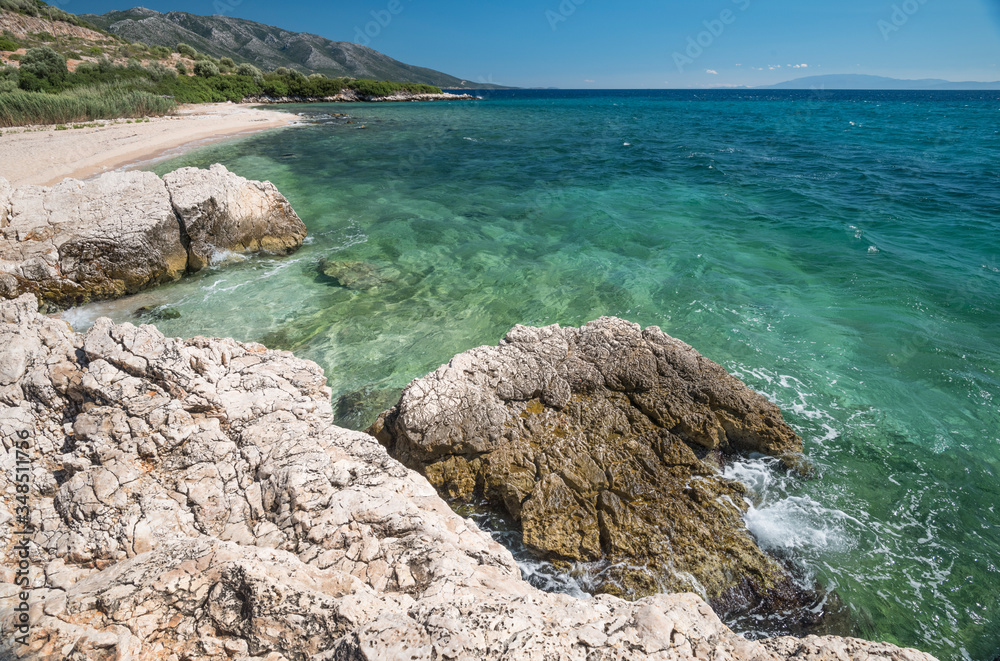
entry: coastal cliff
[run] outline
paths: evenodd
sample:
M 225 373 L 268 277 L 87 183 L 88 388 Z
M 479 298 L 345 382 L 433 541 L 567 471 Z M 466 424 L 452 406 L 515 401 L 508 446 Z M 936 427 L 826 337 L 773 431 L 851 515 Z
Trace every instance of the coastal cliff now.
M 748 641 L 725 627 L 704 601 L 694 594 L 655 595 L 631 602 L 607 594 L 584 600 L 539 591 L 524 582 L 510 553 L 441 500 L 427 480 L 390 457 L 372 436 L 335 427 L 323 370 L 288 353 L 226 339 L 169 339 L 152 327 L 99 321 L 85 334 L 76 334 L 63 322 L 39 314 L 33 295 L 0 302 L 0 435 L 4 448 L 0 478 L 0 543 L 7 550 L 0 562 L 0 657 L 28 659 L 239 659 L 243 661 L 326 659 L 754 659 L 842 659 L 931 660 L 929 655 L 884 644 L 834 637 Z
M 173 280 L 209 265 L 214 255 L 263 251 L 283 255 L 300 247 L 307 229 L 287 201 L 270 182 L 250 181 L 217 164 L 206 170 L 187 167 L 160 178 L 149 172 L 110 172 L 87 181 L 67 179 L 53 187 L 29 186 L 15 188 L 0 177 L 0 298 L 13 298 L 30 292 L 43 302 L 60 308 L 99 299 L 115 298 Z

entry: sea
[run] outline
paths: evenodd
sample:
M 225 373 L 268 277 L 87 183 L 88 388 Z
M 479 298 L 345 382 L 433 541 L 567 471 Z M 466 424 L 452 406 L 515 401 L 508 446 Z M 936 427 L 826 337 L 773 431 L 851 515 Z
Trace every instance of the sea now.
M 119 322 L 154 323 L 168 336 L 229 336 L 291 351 L 325 368 L 339 424 L 362 430 L 395 401 L 406 384 L 472 347 L 497 344 L 514 324 L 578 326 L 607 314 L 658 327 L 688 343 L 778 404 L 803 441 L 816 473 L 810 480 L 788 475 L 763 458 L 743 458 L 725 471 L 753 488 L 746 522 L 759 543 L 838 599 L 847 613 L 837 632 L 921 649 L 946 660 L 993 661 L 1000 653 L 1000 92 L 996 92 L 495 90 L 471 102 L 281 106 L 300 115 L 301 125 L 205 146 L 146 166 L 158 173 L 219 162 L 246 178 L 271 180 L 287 196 L 310 230 L 305 246 L 290 257 L 217 255 L 212 267 L 181 281 L 121 300 L 72 309 L 61 315 L 82 331 L 101 315 Z M 322 260 L 346 262 L 366 278 L 349 288 L 321 272 Z M 771 622 L 731 622 L 750 638 L 778 633 Z M 573 576 L 564 576 L 551 587 L 572 592 Z M 527 559 L 525 574 L 547 574 Z

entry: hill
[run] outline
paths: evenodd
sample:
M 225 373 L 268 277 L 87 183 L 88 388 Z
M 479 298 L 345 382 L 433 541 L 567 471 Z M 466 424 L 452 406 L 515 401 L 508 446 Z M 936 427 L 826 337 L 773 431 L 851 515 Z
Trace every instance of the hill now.
M 333 41 L 314 34 L 294 32 L 244 19 L 220 15 L 203 16 L 177 11 L 163 13 L 139 7 L 124 11 L 114 11 L 101 15 L 85 14 L 81 18 L 127 40 L 173 48 L 180 42 L 186 43 L 198 50 L 218 58 L 229 57 L 238 62 L 248 62 L 264 70 L 286 67 L 308 74 L 321 73 L 331 77 L 367 78 L 421 83 L 450 88 L 485 88 L 497 86 L 471 82 L 434 70 L 403 63 L 370 48 L 353 43 Z
M 837 89 L 846 90 L 1000 90 L 1000 81 L 994 82 L 954 82 L 941 79 L 925 79 L 909 80 L 858 74 L 834 74 L 804 77 L 773 85 L 759 87 L 756 89 L 811 89 L 818 88 L 832 90 Z

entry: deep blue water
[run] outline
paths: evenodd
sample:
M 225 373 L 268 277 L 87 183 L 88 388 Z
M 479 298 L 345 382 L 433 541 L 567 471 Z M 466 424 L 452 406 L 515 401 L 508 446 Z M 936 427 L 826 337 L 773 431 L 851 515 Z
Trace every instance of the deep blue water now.
M 758 491 L 748 522 L 762 545 L 791 558 L 803 572 L 839 594 L 851 611 L 848 633 L 924 649 L 944 659 L 993 660 L 1000 652 L 1000 375 L 1000 94 L 992 92 L 494 91 L 481 101 L 440 104 L 293 106 L 310 124 L 211 146 L 156 166 L 156 171 L 221 162 L 246 177 L 271 180 L 287 195 L 310 229 L 311 241 L 292 258 L 251 258 L 127 300 L 71 311 L 67 316 L 83 327 L 99 313 L 125 322 L 140 305 L 172 306 L 183 316 L 158 323 L 167 334 L 233 336 L 295 351 L 325 367 L 343 424 L 364 427 L 412 380 L 474 345 L 495 344 L 514 323 L 577 325 L 609 313 L 662 329 L 692 345 L 776 401 L 802 436 L 820 475 L 810 482 L 784 477 L 751 460 L 729 470 Z M 352 291 L 335 285 L 316 271 L 321 258 L 368 262 L 384 281 L 377 287 Z

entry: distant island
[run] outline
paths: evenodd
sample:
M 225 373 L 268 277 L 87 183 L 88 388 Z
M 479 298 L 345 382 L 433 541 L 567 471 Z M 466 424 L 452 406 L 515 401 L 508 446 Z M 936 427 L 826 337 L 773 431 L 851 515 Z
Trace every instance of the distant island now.
M 911 80 L 860 74 L 831 74 L 803 77 L 773 85 L 757 87 L 753 89 L 802 89 L 879 90 L 925 90 L 929 91 L 942 90 L 1000 90 L 1000 81 L 990 82 L 978 82 L 974 81 L 954 82 L 941 79 L 923 79 Z

